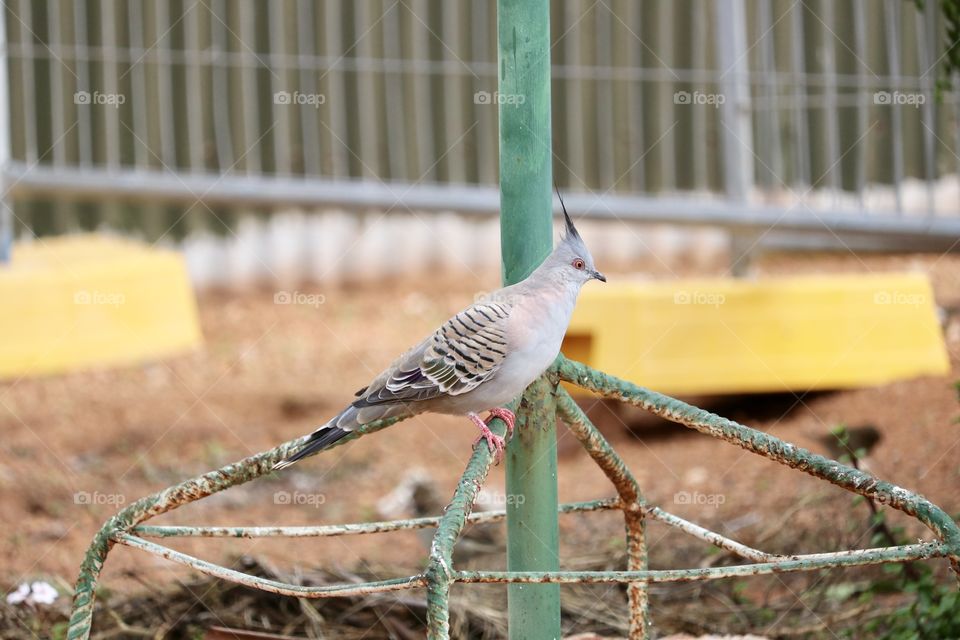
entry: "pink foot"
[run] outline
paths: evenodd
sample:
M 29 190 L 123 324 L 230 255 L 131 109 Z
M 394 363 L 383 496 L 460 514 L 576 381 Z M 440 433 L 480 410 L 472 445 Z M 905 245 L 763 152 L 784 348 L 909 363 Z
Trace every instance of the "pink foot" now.
M 495 456 L 495 463 L 499 464 L 502 460 L 504 448 L 504 438 L 497 435 L 492 432 L 484 421 L 476 413 L 470 413 L 468 416 L 480 430 L 480 434 L 473 443 L 475 447 L 481 440 L 486 440 L 488 448 Z
M 516 418 L 513 412 L 505 408 L 496 407 L 490 410 L 490 414 L 487 418 L 487 422 L 494 418 L 499 418 L 503 420 L 507 426 L 507 433 L 508 439 L 513 438 L 515 421 Z

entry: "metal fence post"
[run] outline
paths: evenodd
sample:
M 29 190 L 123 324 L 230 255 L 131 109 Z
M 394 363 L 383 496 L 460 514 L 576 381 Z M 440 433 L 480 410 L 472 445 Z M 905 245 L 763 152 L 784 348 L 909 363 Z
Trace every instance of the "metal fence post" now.
M 720 0 L 714 4 L 716 24 L 716 44 L 719 67 L 719 90 L 724 99 L 721 105 L 721 126 L 724 187 L 727 198 L 745 206 L 753 185 L 753 153 L 752 118 L 750 103 L 749 64 L 744 0 Z M 752 233 L 733 232 L 732 269 L 736 275 L 743 275 L 749 253 L 756 243 L 756 235 Z
M 6 34 L 6 11 L 5 7 L 0 7 L 0 264 L 8 262 L 11 255 L 14 230 L 13 218 L 13 199 L 9 196 L 8 175 L 11 153 L 9 74 L 8 69 L 9 58 L 8 45 Z
M 552 249 L 552 159 L 549 0 L 498 0 L 498 75 L 500 191 L 501 195 L 501 244 L 504 284 L 516 283 L 530 273 Z M 551 571 L 559 568 L 556 432 L 555 407 L 547 384 L 543 379 L 530 388 L 519 411 L 517 435 L 507 449 L 506 488 L 508 495 L 523 496 L 523 500 L 507 500 L 508 564 L 509 571 Z M 510 638 L 560 638 L 560 609 L 559 586 L 554 584 L 511 584 L 508 588 Z

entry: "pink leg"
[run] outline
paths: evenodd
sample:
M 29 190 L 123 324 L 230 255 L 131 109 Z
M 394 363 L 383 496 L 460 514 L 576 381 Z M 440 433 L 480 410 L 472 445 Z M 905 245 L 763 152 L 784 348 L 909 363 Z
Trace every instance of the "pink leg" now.
M 474 442 L 474 447 L 482 440 L 486 440 L 489 450 L 495 454 L 495 463 L 499 464 L 503 457 L 504 445 L 504 439 L 492 432 L 484 421 L 475 413 L 470 412 L 468 416 L 481 432 Z
M 487 418 L 487 422 L 496 417 L 501 419 L 507 424 L 507 432 L 508 438 L 512 438 L 514 431 L 515 420 L 516 418 L 513 412 L 505 408 L 498 407 L 490 410 L 490 414 Z

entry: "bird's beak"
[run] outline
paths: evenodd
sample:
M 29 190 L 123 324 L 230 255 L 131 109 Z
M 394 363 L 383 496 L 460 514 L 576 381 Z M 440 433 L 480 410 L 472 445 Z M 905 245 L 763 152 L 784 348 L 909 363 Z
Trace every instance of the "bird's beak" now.
M 605 276 L 601 273 L 597 271 L 593 271 L 591 274 L 591 277 L 605 283 L 607 280 Z

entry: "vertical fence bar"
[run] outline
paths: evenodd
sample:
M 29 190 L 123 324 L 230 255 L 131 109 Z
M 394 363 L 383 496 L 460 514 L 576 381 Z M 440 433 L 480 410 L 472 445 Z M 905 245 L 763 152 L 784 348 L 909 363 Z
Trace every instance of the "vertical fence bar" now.
M 148 96 L 144 65 L 140 59 L 144 52 L 144 11 L 143 0 L 133 0 L 127 7 L 128 14 L 129 50 L 128 64 L 123 75 L 130 74 L 132 113 L 132 135 L 134 139 L 132 143 L 135 166 L 139 169 L 146 169 L 151 163 L 145 141 L 150 140 L 147 121 L 148 106 Z
M 382 58 L 386 61 L 399 65 L 393 68 L 385 68 L 383 78 L 385 94 L 387 138 L 388 143 L 387 152 L 389 175 L 390 179 L 396 181 L 404 180 L 413 181 L 419 177 L 407 172 L 407 143 L 406 132 L 407 128 L 406 105 L 405 95 L 407 91 L 402 69 L 399 64 L 403 58 L 401 46 L 402 39 L 401 26 L 401 10 L 399 5 L 391 5 L 385 11 L 382 21 Z
M 262 160 L 262 148 L 258 142 L 261 132 L 258 96 L 261 87 L 257 75 L 259 63 L 256 51 L 257 7 L 250 3 L 238 3 L 239 36 L 236 36 L 241 67 L 240 73 L 243 101 L 242 115 L 243 127 L 243 146 L 238 157 L 242 157 L 245 174 L 256 175 L 260 174 L 263 167 Z
M 642 193 L 646 187 L 646 162 L 642 159 L 646 151 L 645 147 L 644 114 L 644 85 L 642 76 L 634 78 L 630 81 L 629 104 L 629 110 L 631 121 L 629 128 L 630 162 L 634 165 L 631 171 L 630 182 L 632 190 Z M 643 14 L 643 8 L 631 0 L 628 4 L 626 21 L 631 31 L 631 35 L 642 33 L 641 18 Z M 642 50 L 639 37 L 629 37 L 628 42 L 628 50 L 629 66 L 643 70 Z M 694 10 L 694 14 L 700 13 Z M 570 136 L 569 130 L 566 135 Z
M 117 7 L 115 0 L 102 0 L 100 5 L 101 11 L 100 17 L 101 27 L 101 46 L 105 54 L 101 69 L 103 86 L 106 93 L 116 95 L 120 93 L 119 77 L 117 59 L 119 48 L 119 36 L 116 19 Z M 121 117 L 119 108 L 106 108 L 101 110 L 103 117 L 105 138 L 104 142 L 105 152 L 105 161 L 108 168 L 112 170 L 119 168 L 121 160 L 120 127 Z
M 488 108 L 479 108 L 475 105 L 474 113 L 475 119 L 481 123 L 476 132 L 476 142 L 477 182 L 482 185 L 489 185 L 496 182 L 496 169 L 494 155 L 496 151 L 492 134 L 496 129 L 493 110 Z M 472 62 L 482 65 L 490 62 L 490 7 L 489 0 L 475 0 L 471 3 L 472 19 Z M 477 83 L 479 88 L 485 87 L 488 78 L 484 77 L 481 83 Z
M 934 132 L 938 124 L 934 99 L 932 76 L 925 73 L 919 77 L 919 87 L 925 98 L 922 108 L 921 122 L 927 124 L 923 128 L 923 169 L 927 199 L 927 216 L 935 215 L 936 206 L 935 195 L 935 183 L 937 174 Z M 935 0 L 929 0 L 923 4 L 923 13 L 915 16 L 915 29 L 918 60 L 921 70 L 931 69 L 931 60 L 936 59 L 939 39 L 933 36 L 937 33 L 936 17 L 939 7 Z
M 447 170 L 447 183 L 462 184 L 467 182 L 464 147 L 453 144 L 462 137 L 466 130 L 464 115 L 464 82 L 462 65 L 453 72 L 455 64 L 459 63 L 459 53 L 462 49 L 459 44 L 463 39 L 461 11 L 461 3 L 457 2 L 442 3 L 441 18 L 441 31 L 443 43 L 443 58 L 446 63 L 442 83 L 444 88 L 443 97 L 444 112 L 443 121 L 445 126 L 444 135 L 444 148 L 450 150 L 443 160 Z
M 201 15 L 202 9 L 196 6 L 185 20 L 185 48 L 189 57 L 184 66 L 188 94 L 186 98 L 186 127 L 188 140 L 189 170 L 195 174 L 206 170 L 204 153 L 207 137 L 204 114 L 205 114 L 204 104 L 206 97 L 204 82 L 205 75 L 200 58 L 203 54 L 204 48 L 201 36 L 202 19 Z
M 597 158 L 597 177 L 600 187 L 604 190 L 616 188 L 617 177 L 615 167 L 617 140 L 615 130 L 615 106 L 613 90 L 613 77 L 609 76 L 594 79 L 594 110 L 596 133 L 593 155 Z M 594 11 L 594 25 L 595 65 L 609 72 L 613 69 L 613 28 L 612 7 L 602 7 Z
M 429 182 L 435 181 L 437 173 L 435 162 L 439 156 L 435 150 L 432 90 L 432 75 L 429 70 L 430 60 L 429 46 L 431 37 L 429 25 L 429 6 L 425 0 L 415 0 L 409 4 L 407 9 L 411 14 L 408 20 L 407 34 L 411 44 L 411 55 L 414 65 L 412 84 L 415 123 L 416 167 L 413 177 Z
M 793 5 L 788 10 L 791 14 L 790 18 L 791 40 L 791 64 L 794 90 L 793 109 L 794 146 L 796 154 L 796 166 L 793 183 L 802 186 L 810 186 L 811 174 L 809 147 L 808 112 L 807 107 L 809 96 L 809 84 L 805 73 L 806 66 L 804 54 L 804 45 L 805 39 L 803 19 L 804 5 Z
M 63 140 L 66 129 L 66 121 L 64 99 L 64 88 L 66 87 L 65 64 L 52 61 L 49 68 L 50 78 L 51 128 L 51 140 L 59 142 L 52 149 L 53 165 L 61 167 L 66 164 L 66 145 Z M 64 40 L 62 33 L 62 19 L 59 0 L 48 2 L 48 14 L 49 38 L 50 46 L 57 54 L 62 56 L 65 51 Z
M 780 187 L 783 182 L 784 170 L 783 154 L 781 146 L 780 103 L 780 93 L 776 54 L 776 24 L 773 17 L 772 0 L 765 0 L 758 5 L 758 32 L 763 35 L 760 44 L 764 95 L 766 99 L 766 122 L 767 126 L 765 135 L 769 136 L 770 151 L 768 157 L 769 166 L 773 174 L 772 179 L 765 187 Z
M 549 0 L 498 0 L 498 87 L 501 95 L 524 95 L 524 100 L 502 101 L 499 107 L 500 127 L 501 244 L 503 259 L 503 278 L 506 284 L 517 282 L 530 273 L 552 249 L 552 162 Z M 542 379 L 530 388 L 519 411 L 517 435 L 507 450 L 506 493 L 524 495 L 524 500 L 512 501 L 507 510 L 508 564 L 509 571 L 547 571 L 559 569 L 557 499 L 556 418 L 548 383 Z M 558 585 L 511 584 L 508 588 L 509 628 L 511 639 L 560 638 L 560 602 Z
M 899 8 L 892 0 L 885 0 L 884 7 L 885 32 L 887 40 L 886 47 L 889 71 L 892 85 L 890 89 L 891 96 L 901 89 L 900 53 L 899 24 L 898 20 Z M 897 105 L 895 100 L 891 98 L 889 105 L 891 117 L 891 140 L 893 159 L 893 184 L 897 214 L 902 216 L 904 209 L 903 204 L 902 185 L 904 173 L 902 109 Z
M 231 107 L 231 90 L 228 36 L 226 22 L 228 18 L 225 1 L 221 0 L 210 7 L 211 47 L 212 102 L 211 109 L 215 116 L 213 120 L 215 146 L 217 159 L 216 170 L 220 173 L 224 173 L 233 167 L 235 160 L 233 137 L 232 115 L 234 111 Z
M 348 150 L 345 143 L 349 140 L 347 126 L 347 102 L 345 74 L 341 67 L 343 59 L 351 52 L 343 47 L 344 24 L 342 3 L 338 1 L 323 4 L 324 44 L 324 54 L 333 61 L 328 69 L 319 77 L 326 80 L 329 128 L 326 132 L 329 146 L 327 152 L 330 164 L 329 173 L 336 178 L 350 178 Z M 361 119 L 360 126 L 366 126 L 366 122 Z
M 360 63 L 355 68 L 358 104 L 356 110 L 358 129 L 360 166 L 359 171 L 364 178 L 383 178 L 384 174 L 380 167 L 380 156 L 383 134 L 377 104 L 378 84 L 372 64 L 376 56 L 373 45 L 376 28 L 380 21 L 374 18 L 370 0 L 360 0 L 354 4 L 354 23 L 355 35 L 358 39 L 355 48 L 356 55 L 353 60 Z M 352 138 L 346 138 L 345 132 L 337 131 L 338 135 L 349 142 Z
M 854 43 L 856 62 L 856 131 L 858 136 L 863 135 L 867 126 L 867 110 L 868 90 L 865 82 L 864 65 L 861 61 L 867 59 L 866 30 L 866 16 L 864 4 L 864 0 L 854 0 Z M 871 141 L 865 138 L 854 150 L 855 158 L 855 187 L 859 204 L 861 210 L 865 209 L 865 194 L 867 170 L 868 146 Z
M 166 2 L 157 2 L 154 7 L 154 31 L 155 39 L 144 58 L 144 64 L 152 57 L 156 62 L 150 65 L 155 74 L 157 102 L 154 112 L 157 118 L 160 154 L 165 169 L 179 168 L 176 155 L 176 123 L 174 118 L 176 101 L 173 88 L 172 69 L 169 61 L 172 52 L 171 31 L 175 26 L 170 17 L 170 8 Z
M 837 203 L 842 181 L 842 168 L 840 146 L 840 133 L 836 69 L 835 30 L 840 28 L 833 11 L 833 3 L 821 1 L 820 12 L 823 23 L 821 32 L 823 40 L 822 57 L 822 68 L 826 78 L 824 85 L 824 112 L 827 155 L 826 162 L 828 183 L 831 190 L 831 202 Z M 833 28 L 829 27 L 829 23 L 833 23 Z
M 316 20 L 314 4 L 308 0 L 298 0 L 296 8 L 297 14 L 297 43 L 299 84 L 302 91 L 311 94 L 319 93 L 317 78 L 317 65 L 316 60 L 318 56 L 315 37 Z M 302 136 L 303 174 L 309 177 L 318 177 L 321 173 L 321 162 L 319 142 L 320 138 L 318 109 L 307 103 L 301 106 L 301 121 L 300 132 Z
M 278 65 L 271 63 L 270 78 L 271 91 L 273 98 L 270 109 L 270 116 L 276 125 L 272 132 L 273 150 L 273 173 L 281 175 L 290 175 L 292 167 L 291 161 L 292 155 L 291 143 L 295 117 L 300 115 L 293 99 L 295 92 L 305 93 L 305 88 L 298 86 L 293 81 L 292 86 L 287 84 L 292 74 L 288 64 Z M 279 2 L 271 2 L 268 7 L 266 15 L 268 26 L 267 30 L 269 51 L 267 60 L 282 60 L 287 61 L 292 58 L 292 50 L 289 46 L 290 41 L 287 36 L 286 19 L 289 12 L 285 6 Z M 288 90 L 292 97 L 289 104 L 279 104 L 276 96 L 279 92 Z
M 706 147 L 708 138 L 707 131 L 707 109 L 695 108 L 690 110 L 691 116 L 691 129 L 693 146 L 687 160 L 692 165 L 691 182 L 693 190 L 710 191 L 710 186 L 707 165 L 710 154 Z M 699 7 L 695 7 L 689 14 L 692 37 L 690 43 L 690 67 L 697 70 L 709 68 L 709 62 L 710 56 L 706 54 L 708 36 L 705 26 L 705 12 Z M 697 84 L 701 83 L 698 78 Z M 688 84 L 685 89 L 690 88 Z
M 19 36 L 22 86 L 22 105 L 24 116 L 23 129 L 24 135 L 25 161 L 29 167 L 39 161 L 40 154 L 38 148 L 37 135 L 37 120 L 34 116 L 37 112 L 35 103 L 36 89 L 34 70 L 36 61 L 36 48 L 34 42 L 32 22 L 32 9 L 29 2 L 22 0 L 19 4 L 19 12 L 20 32 Z M 83 91 L 89 88 L 85 85 L 78 87 L 78 91 Z M 83 8 L 76 8 L 77 13 Z M 89 111 L 85 112 L 89 118 Z
M 13 201 L 8 197 L 7 172 L 11 157 L 9 87 L 8 62 L 9 61 L 8 42 L 6 35 L 6 7 L 0 6 L 0 264 L 9 262 L 13 239 Z
M 584 113 L 584 83 L 581 74 L 583 66 L 581 52 L 581 34 L 583 30 L 579 25 L 582 17 L 581 3 L 571 0 L 564 4 L 563 32 L 564 64 L 569 70 L 563 81 L 563 87 L 565 100 L 564 113 L 566 117 L 565 138 L 563 142 L 566 152 L 563 160 L 567 176 L 566 186 L 570 188 L 584 186 L 589 190 L 589 184 L 585 178 L 586 166 L 585 161 L 586 155 L 584 141 L 585 124 Z
M 721 126 L 724 182 L 727 196 L 741 202 L 746 201 L 752 185 L 753 161 L 751 152 L 753 148 L 746 32 L 746 14 L 743 0 L 720 0 L 714 5 L 716 10 L 718 59 L 720 66 L 720 86 L 725 99 L 721 107 L 722 122 Z

